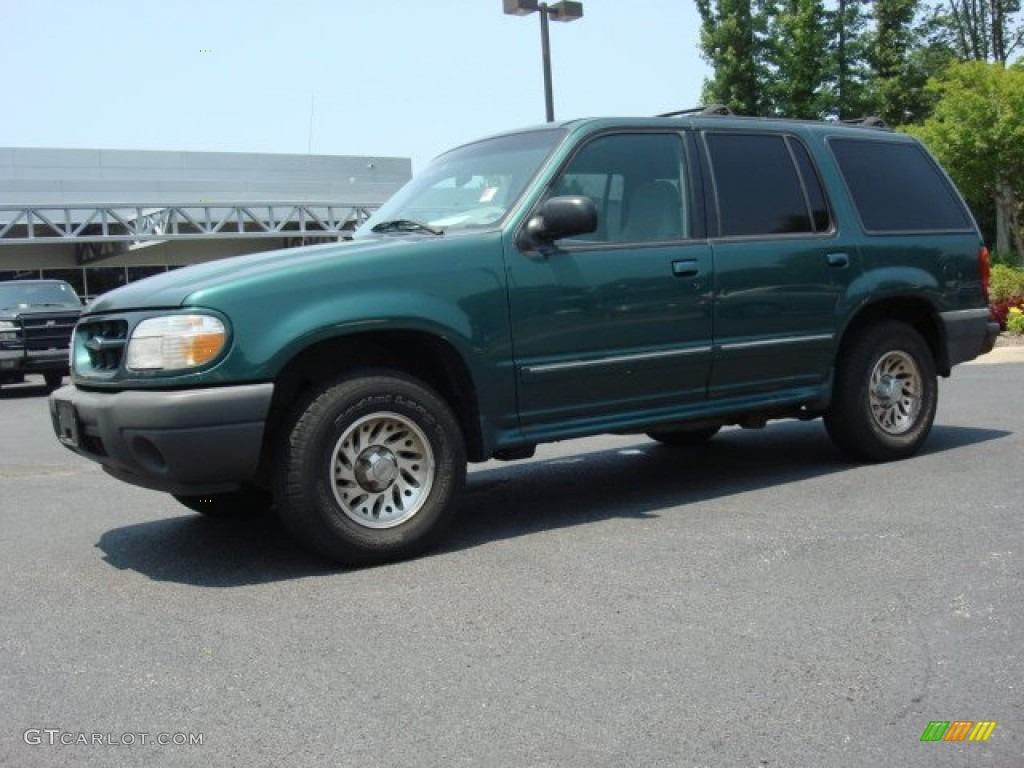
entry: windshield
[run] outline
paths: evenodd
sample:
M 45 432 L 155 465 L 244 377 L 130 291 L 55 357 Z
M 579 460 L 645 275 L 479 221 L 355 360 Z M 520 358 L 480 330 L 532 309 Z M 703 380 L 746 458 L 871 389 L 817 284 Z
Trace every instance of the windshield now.
M 81 307 L 81 302 L 69 284 L 57 282 L 51 283 L 12 282 L 0 284 L 0 308 L 6 309 L 36 306 L 68 306 Z
M 436 234 L 462 230 L 492 227 L 502 220 L 515 203 L 548 154 L 564 137 L 562 129 L 545 129 L 486 140 L 458 148 L 439 157 L 403 187 L 357 230 L 355 237 L 369 237 L 391 232 L 416 232 Z

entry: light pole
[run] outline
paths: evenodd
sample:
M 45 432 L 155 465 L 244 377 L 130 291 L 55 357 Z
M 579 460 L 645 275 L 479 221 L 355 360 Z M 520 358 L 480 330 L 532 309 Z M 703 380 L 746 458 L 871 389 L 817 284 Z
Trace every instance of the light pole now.
M 510 15 L 523 16 L 536 12 L 540 12 L 540 18 L 545 96 L 546 118 L 547 122 L 554 122 L 554 113 L 548 24 L 549 18 L 555 21 L 570 22 L 583 17 L 583 3 L 564 0 L 550 5 L 536 0 L 503 0 L 503 12 Z

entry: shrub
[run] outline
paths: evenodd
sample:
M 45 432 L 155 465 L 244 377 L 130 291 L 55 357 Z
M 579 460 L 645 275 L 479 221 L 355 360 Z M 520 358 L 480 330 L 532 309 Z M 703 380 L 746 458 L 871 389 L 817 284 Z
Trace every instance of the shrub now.
M 990 313 L 1004 331 L 1010 329 L 1008 323 L 1013 309 L 1024 310 L 1024 270 L 1004 264 L 994 264 L 991 269 L 990 294 Z M 1024 324 L 1024 319 L 1017 319 L 1015 323 Z M 1012 332 L 1020 333 L 1023 329 Z M 1016 313 L 1014 317 L 1021 318 Z
M 1024 334 L 1024 308 L 1017 306 L 1009 308 L 1006 326 L 1006 330 L 1012 333 L 1019 334 Z
M 988 289 L 988 298 L 994 304 L 1000 301 L 1008 301 L 1015 298 L 1024 298 L 1024 269 L 1019 269 L 1008 264 L 992 264 L 992 274 Z
M 1008 265 L 1012 267 L 1018 267 L 1024 263 L 1014 251 L 1003 252 L 992 250 L 990 253 L 990 262 L 992 265 L 1001 264 Z
M 992 303 L 990 306 L 990 315 L 995 321 L 999 323 L 1001 330 L 1007 330 L 1009 317 L 1011 310 L 1016 309 L 1020 309 L 1024 310 L 1024 298 L 1019 298 L 1006 301 Z
M 991 268 L 990 293 L 990 301 L 994 304 L 1015 299 L 1024 299 L 1024 269 L 1019 269 L 1006 264 L 993 264 Z

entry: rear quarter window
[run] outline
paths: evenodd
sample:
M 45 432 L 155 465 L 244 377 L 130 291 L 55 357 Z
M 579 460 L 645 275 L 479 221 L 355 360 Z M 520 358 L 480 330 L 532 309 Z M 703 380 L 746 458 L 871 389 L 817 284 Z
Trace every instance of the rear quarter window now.
M 828 142 L 867 233 L 899 233 L 973 230 L 973 223 L 957 193 L 945 175 L 924 149 L 916 143 L 898 143 L 856 139 L 833 139 Z
M 719 234 L 724 237 L 809 234 L 827 231 L 831 225 L 827 203 L 812 163 L 803 145 L 793 137 L 780 134 L 708 133 L 705 138 L 718 208 Z

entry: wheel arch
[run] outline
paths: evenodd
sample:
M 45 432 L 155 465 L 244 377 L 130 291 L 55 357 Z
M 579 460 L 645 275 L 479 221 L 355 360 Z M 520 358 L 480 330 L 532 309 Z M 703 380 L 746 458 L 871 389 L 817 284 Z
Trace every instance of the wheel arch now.
M 947 351 L 944 327 L 938 312 L 931 302 L 919 296 L 892 296 L 875 301 L 860 308 L 850 319 L 843 330 L 836 354 L 836 365 L 842 359 L 852 341 L 865 328 L 876 323 L 888 320 L 903 322 L 916 330 L 924 340 L 932 354 L 936 372 L 943 377 L 949 376 L 951 368 Z
M 322 339 L 300 350 L 288 360 L 277 375 L 264 442 L 264 463 L 270 460 L 276 436 L 295 402 L 308 390 L 350 372 L 362 369 L 389 369 L 411 376 L 432 388 L 450 406 L 462 433 L 469 460 L 478 460 L 484 452 L 475 382 L 463 356 L 449 341 L 428 332 L 416 330 L 381 330 Z

